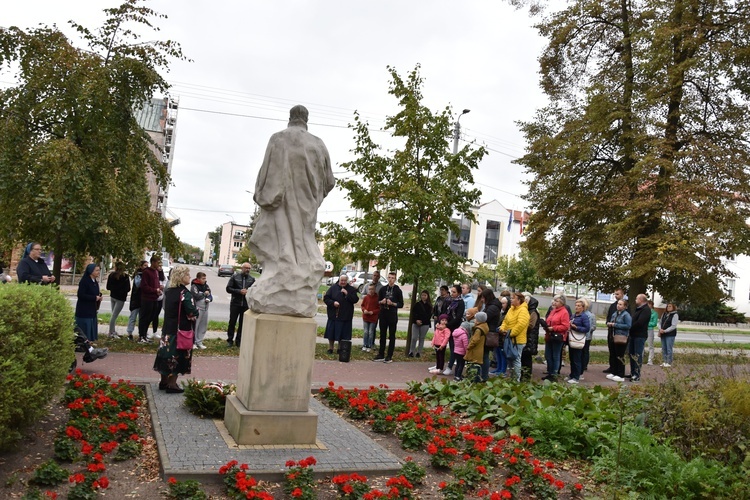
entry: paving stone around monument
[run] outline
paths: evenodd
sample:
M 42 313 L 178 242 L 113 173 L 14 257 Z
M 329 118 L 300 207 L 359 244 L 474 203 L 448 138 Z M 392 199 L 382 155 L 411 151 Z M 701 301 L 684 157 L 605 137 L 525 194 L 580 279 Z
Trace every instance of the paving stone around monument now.
M 257 479 L 276 481 L 283 479 L 287 460 L 297 461 L 312 455 L 316 458 L 315 474 L 319 477 L 345 472 L 357 472 L 368 476 L 393 475 L 400 470 L 402 464 L 398 458 L 326 407 L 311 396 L 310 409 L 318 414 L 317 444 L 308 445 L 236 446 L 220 421 L 200 418 L 190 413 L 183 403 L 184 396 L 159 391 L 156 382 L 145 386 L 156 442 L 160 457 L 163 475 L 181 480 L 196 479 L 202 482 L 221 482 L 223 477 L 218 474 L 219 467 L 232 460 L 248 464 L 250 474 Z

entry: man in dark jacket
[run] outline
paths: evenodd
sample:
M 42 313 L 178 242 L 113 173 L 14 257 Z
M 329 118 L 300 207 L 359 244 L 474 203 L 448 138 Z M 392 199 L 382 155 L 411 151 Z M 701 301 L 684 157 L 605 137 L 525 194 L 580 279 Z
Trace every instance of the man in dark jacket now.
M 395 284 L 396 280 L 396 272 L 389 272 L 388 277 L 388 285 L 381 288 L 378 294 L 380 306 L 379 320 L 380 338 L 379 353 L 373 361 L 380 361 L 386 363 L 391 363 L 395 345 L 396 331 L 398 320 L 398 309 L 404 307 L 403 294 L 400 288 Z M 386 329 L 389 337 L 387 356 L 385 351 Z
M 632 315 L 632 320 L 629 338 L 629 343 L 628 350 L 630 358 L 630 365 L 631 381 L 635 382 L 640 380 L 640 371 L 642 364 L 642 358 L 645 345 L 648 335 L 648 325 L 650 321 L 651 314 L 651 310 L 647 302 L 648 300 L 646 294 L 639 294 L 636 298 L 636 307 Z
M 538 300 L 531 296 L 527 296 L 527 301 L 530 319 L 527 331 L 527 342 L 522 352 L 521 357 L 522 372 L 521 377 L 521 381 L 530 381 L 533 369 L 533 358 L 538 352 L 539 325 Z
M 609 355 L 609 367 L 602 372 L 612 374 L 616 373 L 616 364 L 618 363 L 615 352 L 614 341 L 614 331 L 613 327 L 608 327 L 607 343 Z M 624 291 L 621 288 L 617 288 L 613 293 L 615 300 L 610 306 L 606 318 L 606 323 L 610 322 L 612 317 L 617 310 L 617 304 L 619 300 L 623 299 L 624 295 Z
M 230 307 L 230 314 L 227 335 L 227 343 L 230 348 L 234 345 L 240 348 L 244 314 L 249 308 L 246 296 L 248 290 L 256 280 L 250 274 L 251 265 L 247 262 L 242 264 L 241 271 L 234 274 L 229 280 L 226 287 L 226 291 L 231 294 Z M 238 326 L 235 339 L 235 326 Z M 237 325 L 238 318 L 239 316 L 239 324 Z
M 154 320 L 159 310 L 158 299 L 163 290 L 159 277 L 159 268 L 161 265 L 161 258 L 154 254 L 150 259 L 150 267 L 146 267 L 142 272 L 141 283 L 140 287 L 141 291 L 141 305 L 139 313 L 139 343 L 150 343 L 148 336 L 149 327 Z

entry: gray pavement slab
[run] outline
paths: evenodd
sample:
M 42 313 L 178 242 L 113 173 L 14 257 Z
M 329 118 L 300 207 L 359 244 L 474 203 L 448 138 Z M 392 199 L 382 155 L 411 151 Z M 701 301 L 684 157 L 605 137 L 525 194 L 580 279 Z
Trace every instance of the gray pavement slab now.
M 349 472 L 357 472 L 368 476 L 393 475 L 399 471 L 402 464 L 398 458 L 311 396 L 310 409 L 318 414 L 317 444 L 311 445 L 238 446 L 229 435 L 221 420 L 200 418 L 190 413 L 183 403 L 185 397 L 180 394 L 171 394 L 158 390 L 158 383 L 148 383 L 145 387 L 164 478 L 173 477 L 179 480 L 195 479 L 204 482 L 223 482 L 223 477 L 218 472 L 220 467 L 232 460 L 248 464 L 248 473 L 258 480 L 280 481 L 287 469 L 285 463 L 289 460 L 298 461 L 313 455 L 318 463 L 314 467 L 315 475 L 320 477 Z

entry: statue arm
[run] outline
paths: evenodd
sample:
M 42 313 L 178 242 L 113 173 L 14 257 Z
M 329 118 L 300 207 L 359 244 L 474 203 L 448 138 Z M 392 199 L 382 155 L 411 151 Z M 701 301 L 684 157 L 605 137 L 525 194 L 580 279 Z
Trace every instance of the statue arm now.
M 263 163 L 258 175 L 255 187 L 254 201 L 262 208 L 266 210 L 272 210 L 277 208 L 282 203 L 287 186 L 286 184 L 288 176 L 286 165 L 287 160 L 285 156 L 283 147 L 277 147 L 274 135 L 269 142 L 264 159 Z

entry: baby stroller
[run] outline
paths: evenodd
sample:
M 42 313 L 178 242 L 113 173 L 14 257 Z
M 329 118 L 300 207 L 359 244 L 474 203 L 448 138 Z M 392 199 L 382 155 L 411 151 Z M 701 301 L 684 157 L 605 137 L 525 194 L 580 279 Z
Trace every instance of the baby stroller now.
M 74 330 L 75 336 L 74 340 L 75 352 L 79 352 L 84 353 L 83 360 L 84 363 L 90 363 L 98 359 L 105 358 L 108 354 L 108 348 L 93 348 L 91 343 L 79 327 L 75 326 Z M 74 359 L 69 372 L 72 372 L 77 366 L 77 359 Z

